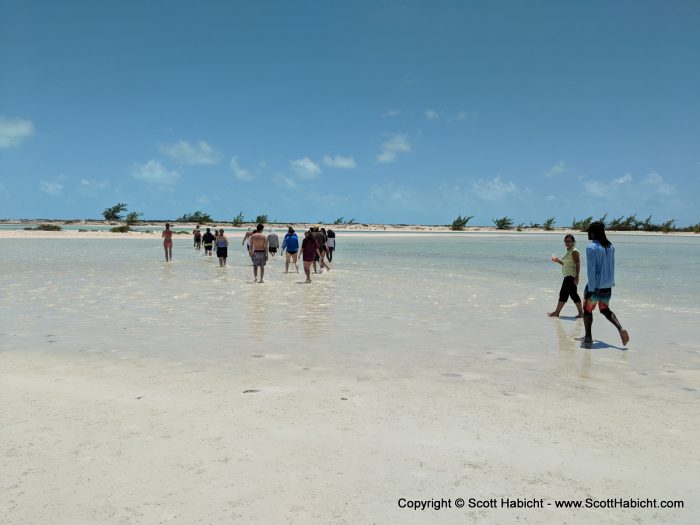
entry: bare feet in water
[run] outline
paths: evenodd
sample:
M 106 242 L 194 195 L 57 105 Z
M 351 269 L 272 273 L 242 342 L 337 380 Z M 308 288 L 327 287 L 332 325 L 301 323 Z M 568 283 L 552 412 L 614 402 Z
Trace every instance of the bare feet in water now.
M 622 339 L 622 344 L 626 346 L 629 341 L 629 335 L 627 331 L 623 329 L 623 330 L 620 331 L 621 341 Z
M 547 313 L 547 316 L 550 317 L 558 318 L 560 316 L 555 312 L 550 312 L 552 313 Z

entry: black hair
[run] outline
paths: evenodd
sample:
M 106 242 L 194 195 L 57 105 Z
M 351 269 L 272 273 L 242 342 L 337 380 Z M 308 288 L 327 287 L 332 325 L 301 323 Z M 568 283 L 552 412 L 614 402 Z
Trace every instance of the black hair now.
M 569 238 L 571 238 L 572 242 L 575 243 L 577 243 L 576 242 L 575 238 L 573 234 L 567 234 L 565 237 L 565 241 Z
M 607 249 L 607 248 L 613 244 L 607 239 L 605 232 L 605 224 L 601 221 L 598 221 L 591 223 L 588 229 L 588 233 L 590 234 L 592 240 L 597 240 L 603 246 Z
M 259 232 L 263 231 L 264 227 L 265 226 L 261 223 L 258 223 L 256 229 Z

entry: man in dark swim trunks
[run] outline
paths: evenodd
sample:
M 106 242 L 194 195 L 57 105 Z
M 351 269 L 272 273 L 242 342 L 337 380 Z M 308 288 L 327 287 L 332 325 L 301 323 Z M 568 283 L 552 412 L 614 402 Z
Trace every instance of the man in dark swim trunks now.
M 216 237 L 211 233 L 210 228 L 206 228 L 206 232 L 203 234 L 202 239 L 204 247 L 205 255 L 212 256 L 212 252 L 213 244 Z

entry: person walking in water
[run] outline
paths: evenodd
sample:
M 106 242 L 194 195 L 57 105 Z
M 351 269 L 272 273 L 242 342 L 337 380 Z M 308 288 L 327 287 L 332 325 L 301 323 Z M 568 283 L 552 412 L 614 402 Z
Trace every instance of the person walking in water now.
M 591 242 L 586 249 L 587 263 L 587 273 L 588 281 L 584 293 L 585 308 L 583 318 L 584 318 L 585 336 L 583 340 L 584 346 L 590 346 L 593 341 L 592 336 L 593 310 L 598 306 L 602 315 L 615 326 L 619 333 L 623 345 L 627 344 L 630 338 L 628 333 L 621 325 L 617 317 L 609 308 L 612 289 L 615 285 L 614 278 L 614 264 L 615 248 L 607 238 L 605 232 L 604 223 L 597 221 L 591 224 L 588 229 L 588 237 Z
M 267 235 L 267 239 L 269 254 L 274 257 L 276 253 L 279 246 L 279 241 L 278 234 L 274 233 L 274 229 L 270 229 L 270 233 Z
M 581 299 L 577 292 L 577 287 L 579 282 L 580 266 L 580 253 L 575 247 L 575 239 L 573 235 L 569 234 L 565 236 L 564 242 L 567 251 L 562 260 L 552 255 L 552 261 L 562 265 L 563 280 L 559 295 L 559 301 L 555 310 L 547 315 L 550 317 L 557 317 L 570 296 L 578 310 L 578 318 L 583 318 L 583 311 Z
M 173 242 L 172 237 L 173 233 L 170 229 L 170 223 L 165 223 L 165 229 L 162 233 L 163 243 L 165 254 L 165 258 L 166 262 L 170 262 L 172 259 L 172 250 Z
M 246 244 L 246 249 L 249 253 L 250 251 L 250 244 L 249 240 L 252 235 L 254 234 L 253 229 L 249 227 L 246 232 L 243 240 L 241 244 Z
M 327 254 L 329 262 L 332 262 L 333 254 L 336 246 L 335 241 L 336 234 L 333 230 L 329 228 L 326 233 L 327 235 L 327 241 L 326 243 L 328 250 Z
M 227 257 L 228 240 L 224 233 L 224 229 L 222 227 L 217 234 L 216 239 L 217 256 L 219 260 L 220 267 L 226 267 Z
M 212 256 L 212 249 L 215 238 L 215 236 L 211 233 L 210 228 L 206 228 L 206 232 L 203 234 L 202 238 L 205 254 L 205 255 Z
M 200 227 L 198 224 L 193 231 L 194 243 L 194 249 L 198 251 L 201 249 L 202 234 L 201 233 Z
M 296 269 L 296 273 L 299 273 L 298 258 L 299 242 L 298 237 L 293 228 L 289 225 L 288 231 L 283 240 L 281 254 L 284 254 L 286 249 L 285 273 L 289 273 L 290 258 L 291 260 L 292 258 Z
M 249 253 L 253 263 L 254 281 L 262 284 L 264 281 L 264 271 L 265 265 L 268 259 L 268 252 L 267 239 L 263 232 L 264 226 L 263 224 L 258 224 L 255 233 L 249 237 Z M 260 281 L 257 280 L 258 267 L 260 267 Z
M 305 232 L 305 236 L 301 247 L 303 259 L 304 270 L 306 277 L 306 283 L 311 283 L 311 267 L 315 262 L 316 258 L 321 256 L 318 243 L 310 230 Z

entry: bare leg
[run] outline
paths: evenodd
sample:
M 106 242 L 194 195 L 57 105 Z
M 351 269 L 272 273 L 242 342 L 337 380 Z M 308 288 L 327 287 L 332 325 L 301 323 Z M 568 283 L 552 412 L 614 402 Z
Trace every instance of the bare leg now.
M 299 254 L 294 254 L 293 257 L 294 264 L 296 269 L 296 273 L 299 273 L 298 255 Z
M 559 315 L 561 311 L 565 304 L 564 302 L 559 301 L 556 308 L 553 312 L 546 314 L 550 317 L 559 317 Z M 580 308 L 580 304 L 579 302 L 579 306 Z
M 584 314 L 582 306 L 582 304 L 579 300 L 579 302 L 574 303 L 578 310 L 578 318 L 583 318 Z
M 289 273 L 290 258 L 292 257 L 290 255 L 287 251 L 286 255 L 285 268 L 285 273 Z
M 254 275 L 254 281 L 257 282 L 257 266 L 254 265 L 253 269 Z
M 583 316 L 585 332 L 584 342 L 591 343 L 592 341 L 592 331 L 593 317 L 592 312 L 585 309 Z
M 601 314 L 605 316 L 608 321 L 609 321 L 617 328 L 621 338 L 623 345 L 627 344 L 629 340 L 629 335 L 627 331 L 623 329 L 616 316 L 609 308 L 605 308 L 601 310 Z
M 303 263 L 304 267 L 304 271 L 306 275 L 306 283 L 311 283 L 311 275 L 310 271 L 311 267 L 311 261 L 304 261 Z
M 264 281 L 264 274 L 265 268 L 266 267 L 262 266 L 260 268 L 260 278 L 259 283 L 263 283 Z

